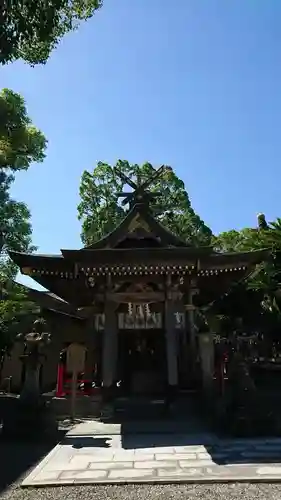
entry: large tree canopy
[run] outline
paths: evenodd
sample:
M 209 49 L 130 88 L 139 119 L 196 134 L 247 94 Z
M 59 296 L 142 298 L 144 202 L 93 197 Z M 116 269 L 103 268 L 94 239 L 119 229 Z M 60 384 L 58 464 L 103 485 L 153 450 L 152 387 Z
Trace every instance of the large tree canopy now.
M 121 222 L 128 212 L 128 207 L 123 207 L 118 199 L 118 195 L 125 187 L 124 183 L 116 173 L 113 167 L 105 163 L 99 162 L 93 172 L 83 171 L 80 187 L 80 194 L 81 200 L 78 206 L 78 216 L 82 223 L 82 240 L 84 244 L 88 245 L 101 238 L 106 234 L 110 232 Z M 163 175 L 149 188 L 154 191 L 161 193 L 151 208 L 155 216 L 163 225 L 182 238 L 187 240 L 195 245 L 207 245 L 211 242 L 212 232 L 192 209 L 188 194 L 182 180 L 178 178 L 172 169 L 167 169 Z M 151 164 L 147 163 L 142 165 L 130 164 L 126 161 L 119 160 L 116 165 L 121 172 L 131 178 L 145 180 L 155 172 Z
M 81 21 L 89 19 L 102 4 L 102 0 L 2 0 L 0 12 L 0 63 L 4 64 L 17 59 L 22 59 L 26 62 L 32 65 L 46 63 L 51 52 L 65 34 L 77 28 Z
M 12 171 L 22 170 L 26 170 L 32 162 L 40 162 L 44 161 L 47 142 L 43 133 L 33 125 L 32 121 L 28 114 L 24 98 L 20 95 L 8 89 L 3 89 L 0 93 L 0 169 L 8 169 Z

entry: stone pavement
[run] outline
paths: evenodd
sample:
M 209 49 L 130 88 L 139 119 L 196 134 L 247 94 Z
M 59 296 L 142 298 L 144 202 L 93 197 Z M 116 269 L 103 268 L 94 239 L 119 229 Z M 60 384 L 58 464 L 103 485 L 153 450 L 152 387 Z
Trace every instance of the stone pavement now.
M 222 482 L 270 482 L 281 481 L 281 439 L 223 440 L 209 433 L 189 434 L 183 423 L 160 422 L 156 423 L 136 423 L 125 426 L 105 424 L 94 421 L 87 421 L 77 425 L 66 435 L 65 439 L 51 451 L 23 482 L 21 486 L 49 486 L 58 485 L 128 483 Z

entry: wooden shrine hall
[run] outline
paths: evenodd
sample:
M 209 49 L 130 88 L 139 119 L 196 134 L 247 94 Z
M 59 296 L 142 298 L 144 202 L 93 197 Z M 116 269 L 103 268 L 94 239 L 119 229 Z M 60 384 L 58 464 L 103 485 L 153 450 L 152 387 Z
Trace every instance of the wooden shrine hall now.
M 121 193 L 124 199 L 123 203 L 129 205 L 128 214 L 115 230 L 90 246 L 77 250 L 62 250 L 60 255 L 45 255 L 10 252 L 10 256 L 20 268 L 22 273 L 31 277 L 50 292 L 30 291 L 30 297 L 38 302 L 50 326 L 52 341 L 46 367 L 45 383 L 54 386 L 56 379 L 56 370 L 61 349 L 70 342 L 76 341 L 84 344 L 87 349 L 85 371 L 87 379 L 95 379 L 95 383 L 101 386 L 103 391 L 114 391 L 117 385 L 126 393 L 134 394 L 147 393 L 159 394 L 174 393 L 179 388 L 191 387 L 196 384 L 208 390 L 213 379 L 213 332 L 206 331 L 207 326 L 198 331 L 195 320 L 197 312 L 230 290 L 232 285 L 246 278 L 266 256 L 267 250 L 244 253 L 217 253 L 211 246 L 195 247 L 173 234 L 160 224 L 152 214 L 151 204 L 157 194 L 148 189 L 162 173 L 165 167 L 161 167 L 151 178 L 144 182 L 135 182 L 117 171 L 123 182 L 133 188 L 131 193 Z

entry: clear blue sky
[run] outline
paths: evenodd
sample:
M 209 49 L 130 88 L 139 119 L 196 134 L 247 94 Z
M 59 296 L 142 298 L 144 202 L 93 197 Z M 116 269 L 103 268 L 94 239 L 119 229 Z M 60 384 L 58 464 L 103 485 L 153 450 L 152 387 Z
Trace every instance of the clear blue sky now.
M 64 39 L 45 66 L 33 68 L 18 62 L 1 69 L 1 86 L 10 88 L 24 95 L 33 122 L 44 131 L 49 141 L 46 161 L 17 176 L 13 191 L 15 198 L 26 202 L 32 211 L 33 239 L 41 253 L 58 253 L 61 248 L 80 248 L 80 227 L 76 210 L 80 178 L 84 169 L 92 169 L 98 159 L 112 163 L 121 158 L 135 163 L 149 161 L 157 167 L 164 163 L 171 165 L 185 182 L 194 208 L 215 232 L 255 225 L 257 212 L 264 212 L 269 220 L 281 215 L 280 198 L 281 123 L 281 1 L 275 0 L 104 0 L 104 7 L 87 23 Z

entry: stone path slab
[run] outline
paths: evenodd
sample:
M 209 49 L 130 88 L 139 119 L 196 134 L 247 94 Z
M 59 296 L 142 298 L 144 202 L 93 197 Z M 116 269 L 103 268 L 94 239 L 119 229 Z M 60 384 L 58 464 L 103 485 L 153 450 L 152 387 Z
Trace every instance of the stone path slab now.
M 52 486 L 57 485 L 134 483 L 217 482 L 272 482 L 281 481 L 281 439 L 229 440 L 222 440 L 211 434 L 196 435 L 182 432 L 174 433 L 122 433 L 122 428 L 111 428 L 99 422 L 88 421 L 74 427 L 66 436 L 39 464 L 23 482 L 21 486 Z

